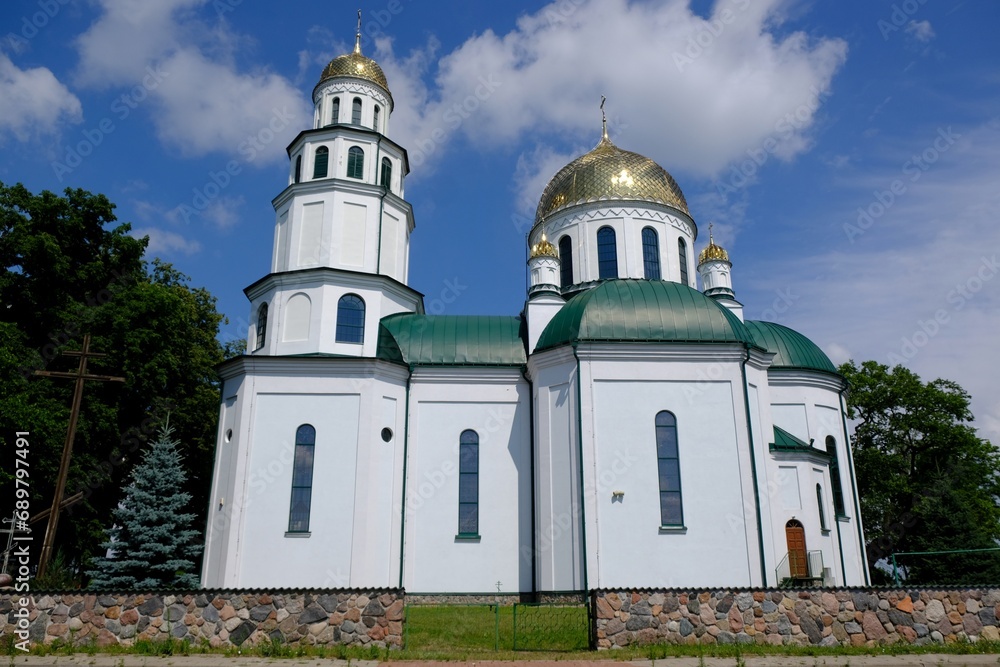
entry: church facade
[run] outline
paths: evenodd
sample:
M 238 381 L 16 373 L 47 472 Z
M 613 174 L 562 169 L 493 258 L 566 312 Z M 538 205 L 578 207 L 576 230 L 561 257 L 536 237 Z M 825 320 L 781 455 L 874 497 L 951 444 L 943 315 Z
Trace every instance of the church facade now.
M 548 592 L 617 587 L 754 587 L 786 584 L 867 585 L 868 575 L 845 413 L 845 382 L 823 352 L 805 336 L 779 324 L 745 320 L 733 288 L 730 257 L 713 239 L 696 255 L 697 226 L 675 179 L 652 160 L 615 146 L 605 132 L 595 148 L 558 171 L 543 192 L 530 236 L 530 284 L 523 312 L 516 316 L 425 315 L 421 294 L 408 285 L 409 243 L 416 224 L 403 190 L 409 169 L 406 150 L 388 138 L 393 99 L 381 67 L 361 53 L 359 36 L 354 51 L 329 62 L 313 92 L 314 122 L 290 143 L 288 184 L 273 201 L 276 217 L 270 272 L 245 290 L 252 311 L 247 353 L 220 366 L 223 389 L 202 579 L 205 587 L 404 587 L 412 593 Z

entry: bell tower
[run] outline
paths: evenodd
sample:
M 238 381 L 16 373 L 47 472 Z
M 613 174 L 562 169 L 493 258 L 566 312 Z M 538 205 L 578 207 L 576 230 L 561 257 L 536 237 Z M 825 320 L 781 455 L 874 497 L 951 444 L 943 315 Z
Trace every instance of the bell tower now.
M 244 290 L 252 302 L 248 351 L 252 355 L 327 354 L 374 357 L 379 319 L 397 312 L 423 312 L 422 296 L 408 287 L 409 239 L 415 225 L 411 205 L 404 198 L 404 182 L 409 169 L 406 150 L 387 137 L 394 102 L 382 67 L 361 53 L 360 15 L 354 50 L 327 63 L 313 92 L 314 114 L 312 127 L 303 129 L 287 148 L 290 163 L 287 187 L 272 201 L 276 216 L 270 274 Z

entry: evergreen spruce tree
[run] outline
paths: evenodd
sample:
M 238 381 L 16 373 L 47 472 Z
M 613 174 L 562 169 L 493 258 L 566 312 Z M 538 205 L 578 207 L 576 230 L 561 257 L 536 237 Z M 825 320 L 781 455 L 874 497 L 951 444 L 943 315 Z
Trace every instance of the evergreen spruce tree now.
M 201 550 L 200 531 L 190 528 L 196 514 L 184 512 L 192 495 L 182 491 L 186 477 L 178 447 L 180 443 L 171 437 L 173 431 L 168 420 L 134 469 L 124 497 L 112 514 L 114 526 L 107 531 L 109 539 L 100 546 L 112 550 L 111 556 L 94 558 L 90 586 L 96 588 L 145 589 L 154 588 L 195 588 L 200 584 L 194 571 L 194 562 Z

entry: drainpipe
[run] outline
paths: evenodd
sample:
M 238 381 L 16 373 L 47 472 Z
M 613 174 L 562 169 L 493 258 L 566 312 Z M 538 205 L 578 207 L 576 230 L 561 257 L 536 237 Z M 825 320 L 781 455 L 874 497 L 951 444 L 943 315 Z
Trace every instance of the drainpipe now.
M 521 373 L 528 383 L 529 391 L 529 447 L 530 463 L 529 467 L 531 487 L 530 497 L 531 517 L 531 591 L 533 601 L 537 601 L 537 563 L 536 508 L 535 475 L 535 429 L 534 390 L 533 383 L 527 376 L 527 368 L 523 367 Z
M 572 348 L 576 360 L 577 374 L 577 415 L 579 470 L 580 500 L 581 535 L 583 587 L 584 592 L 589 590 L 588 579 L 588 559 L 586 532 L 584 478 L 583 465 L 583 457 L 584 451 L 583 447 L 582 426 L 582 388 L 581 361 L 578 354 L 578 343 L 573 343 Z
M 862 555 L 862 568 L 866 587 L 870 585 L 867 558 L 867 552 L 862 529 L 860 508 L 856 486 L 856 480 L 853 465 L 853 457 L 846 419 L 846 395 L 847 387 L 845 386 L 839 393 L 843 432 L 851 483 L 851 487 L 860 548 Z
M 409 433 L 410 400 L 412 375 L 414 367 L 411 363 L 408 367 L 408 375 L 406 383 L 405 413 L 404 418 L 403 451 L 402 490 L 401 515 L 400 540 L 399 588 L 403 589 L 404 573 L 405 535 L 407 466 Z
M 748 343 L 744 343 L 745 351 L 745 357 L 741 364 L 742 385 L 742 392 L 744 399 L 745 413 L 750 454 L 751 469 L 755 507 L 755 515 L 758 538 L 761 574 L 763 587 L 767 587 L 767 576 L 759 494 L 759 489 L 755 457 L 755 451 L 750 407 L 746 366 L 750 357 L 750 347 Z

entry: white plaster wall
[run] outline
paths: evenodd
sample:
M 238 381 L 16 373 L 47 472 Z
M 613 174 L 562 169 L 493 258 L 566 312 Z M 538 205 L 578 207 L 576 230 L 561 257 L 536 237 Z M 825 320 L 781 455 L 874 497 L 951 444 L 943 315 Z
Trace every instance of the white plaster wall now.
M 529 390 L 517 371 L 502 371 L 501 377 L 483 378 L 480 370 L 457 370 L 447 379 L 418 371 L 411 385 L 410 434 L 407 457 L 405 564 L 404 588 L 414 592 L 497 592 L 498 582 L 502 592 L 531 591 L 531 498 Z M 459 436 L 467 428 L 479 433 L 479 540 L 458 539 Z
M 698 401 L 689 401 L 691 383 L 661 381 L 641 382 L 619 381 L 594 381 L 594 470 L 588 472 L 588 493 L 595 492 L 597 544 L 588 550 L 596 556 L 598 577 L 590 585 L 600 587 L 633 586 L 750 586 L 755 580 L 750 558 L 759 550 L 755 541 L 749 541 L 745 523 L 755 520 L 744 512 L 745 490 L 750 486 L 750 470 L 742 468 L 732 385 L 728 382 L 710 382 L 698 387 Z M 661 530 L 654 420 L 660 410 L 670 410 L 677 417 L 684 530 Z M 612 491 L 624 491 L 622 501 L 613 500 Z
M 351 575 L 351 536 L 353 532 L 360 396 L 347 394 L 265 394 L 257 394 L 249 461 L 248 492 L 240 553 L 240 584 L 246 587 L 280 587 L 315 586 L 326 569 L 347 583 Z M 295 432 L 298 426 L 307 423 L 316 427 L 316 437 L 309 536 L 287 534 Z

